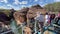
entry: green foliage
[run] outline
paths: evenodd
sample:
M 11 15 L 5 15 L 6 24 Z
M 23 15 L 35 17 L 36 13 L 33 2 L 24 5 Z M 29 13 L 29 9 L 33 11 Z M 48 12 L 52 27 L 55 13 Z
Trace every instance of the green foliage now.
M 10 10 L 5 10 L 4 12 L 8 17 L 10 13 Z
M 2 12 L 6 14 L 8 17 L 10 13 L 10 10 L 6 9 L 0 9 L 0 12 Z
M 55 12 L 60 11 L 60 2 L 56 2 L 54 3 L 45 5 L 44 8 L 46 8 L 47 11 L 51 11 Z
M 2 12 L 5 13 L 9 18 L 10 13 L 11 13 L 10 9 L 0 9 L 0 13 Z M 17 9 L 17 11 L 18 11 L 18 10 Z

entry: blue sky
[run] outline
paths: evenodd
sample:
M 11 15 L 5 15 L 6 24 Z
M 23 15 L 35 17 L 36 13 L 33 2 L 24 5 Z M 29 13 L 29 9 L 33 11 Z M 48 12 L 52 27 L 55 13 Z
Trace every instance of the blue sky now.
M 30 7 L 30 6 L 38 4 L 42 6 L 42 7 L 47 4 L 50 3 L 56 2 L 60 2 L 60 0 L 0 0 L 0 8 L 8 9 L 15 8 L 13 9 L 18 10 L 24 7 Z

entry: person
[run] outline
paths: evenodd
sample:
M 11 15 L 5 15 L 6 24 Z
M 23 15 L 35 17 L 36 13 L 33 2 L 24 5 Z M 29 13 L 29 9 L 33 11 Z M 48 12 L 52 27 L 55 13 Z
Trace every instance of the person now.
M 10 19 L 14 19 L 14 16 L 13 15 L 16 11 L 14 9 L 10 9 L 9 19 L 10 17 Z
M 55 24 L 60 25 L 59 21 L 60 23 L 60 10 L 59 12 L 55 18 L 56 22 Z
M 50 21 L 49 17 L 50 17 L 48 13 L 46 13 L 45 18 L 45 26 L 47 24 L 48 26 L 49 23 L 49 19 Z
M 32 32 L 29 26 L 27 24 L 24 28 L 24 34 L 33 34 L 30 32 Z
M 59 10 L 58 17 L 60 17 L 60 12 Z
M 10 23 L 11 21 L 10 27 L 12 31 L 13 32 L 15 33 L 13 34 L 19 34 L 19 32 L 17 28 L 17 24 L 15 20 L 14 19 L 11 19 Z
M 37 15 L 35 19 L 39 22 L 39 28 L 42 30 L 40 32 L 44 33 L 43 32 L 43 27 L 45 19 L 43 13 L 42 15 L 40 11 L 40 13 L 38 12 L 37 11 Z
M 47 30 L 43 33 L 46 34 L 50 34 L 48 30 Z
M 55 15 L 55 14 L 50 14 L 50 25 L 52 21 L 53 19 L 54 21 Z

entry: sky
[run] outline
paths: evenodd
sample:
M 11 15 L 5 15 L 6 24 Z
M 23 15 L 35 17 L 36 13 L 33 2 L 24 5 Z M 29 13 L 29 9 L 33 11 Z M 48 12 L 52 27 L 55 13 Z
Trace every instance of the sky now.
M 16 10 L 18 10 L 24 7 L 32 7 L 30 6 L 38 4 L 43 7 L 44 6 L 47 4 L 56 2 L 60 2 L 60 0 L 0 0 L 0 10 L 2 8 L 7 9 L 11 9 L 12 8 Z

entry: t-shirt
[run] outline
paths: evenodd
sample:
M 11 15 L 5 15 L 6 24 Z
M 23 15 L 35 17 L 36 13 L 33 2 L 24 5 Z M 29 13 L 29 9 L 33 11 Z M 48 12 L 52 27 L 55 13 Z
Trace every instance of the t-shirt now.
M 46 15 L 45 17 L 45 21 L 48 21 L 49 19 L 49 15 Z
M 44 15 L 40 15 L 36 17 L 36 21 L 37 20 L 40 22 L 44 22 L 44 18 L 45 20 Z

